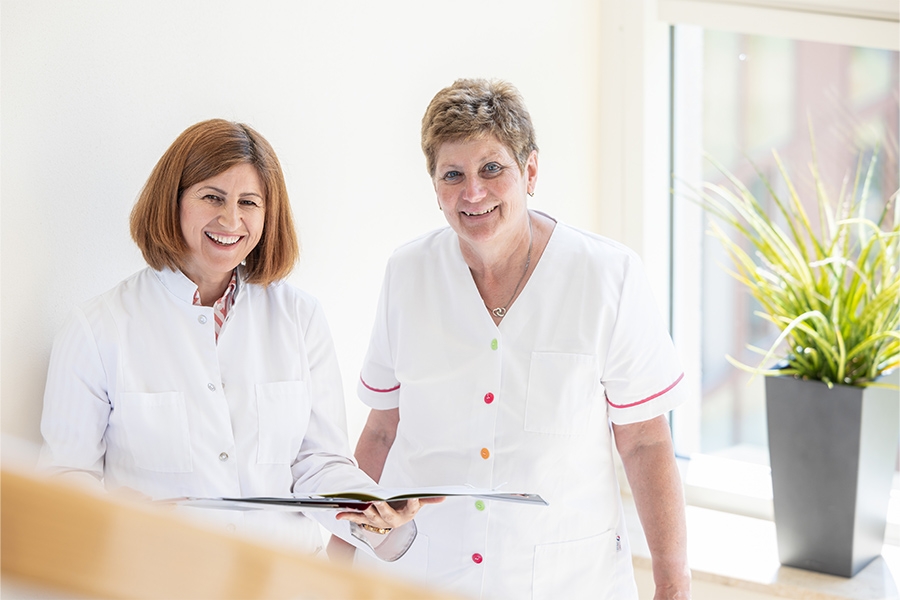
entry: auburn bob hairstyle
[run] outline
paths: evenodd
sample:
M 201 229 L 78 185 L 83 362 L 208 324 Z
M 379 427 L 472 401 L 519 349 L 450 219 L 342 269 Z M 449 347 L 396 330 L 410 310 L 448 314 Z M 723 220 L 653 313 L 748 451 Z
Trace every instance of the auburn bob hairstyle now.
M 213 119 L 194 124 L 181 133 L 158 161 L 139 196 L 130 216 L 130 231 L 146 262 L 154 269 L 182 269 L 187 260 L 189 248 L 183 236 L 180 221 L 180 203 L 183 192 L 191 186 L 217 175 L 240 163 L 248 163 L 256 168 L 264 189 L 264 224 L 261 239 L 245 260 L 244 277 L 247 282 L 266 285 L 289 276 L 300 255 L 288 194 L 281 166 L 273 149 L 267 140 L 249 126 L 220 119 Z
M 531 151 L 538 151 L 533 124 L 522 97 L 513 84 L 500 80 L 474 79 L 458 79 L 451 85 L 438 92 L 430 102 L 422 119 L 421 143 L 430 177 L 434 177 L 436 165 L 437 151 L 442 144 L 449 141 L 466 141 L 493 136 L 509 149 L 523 174 Z

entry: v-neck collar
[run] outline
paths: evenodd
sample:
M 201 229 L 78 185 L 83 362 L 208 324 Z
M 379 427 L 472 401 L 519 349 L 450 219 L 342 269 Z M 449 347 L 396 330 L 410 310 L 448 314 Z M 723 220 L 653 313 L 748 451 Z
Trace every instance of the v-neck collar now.
M 510 326 L 502 327 L 512 316 L 516 316 L 520 313 L 531 312 L 529 308 L 530 304 L 528 300 L 530 296 L 529 289 L 534 287 L 533 282 L 543 278 L 542 273 L 547 269 L 543 265 L 549 253 L 552 262 L 552 256 L 555 252 L 557 232 L 561 224 L 558 220 L 540 211 L 534 211 L 554 221 L 554 226 L 547 243 L 530 276 L 523 286 L 517 297 L 501 320 L 499 324 L 495 323 L 479 292 L 470 269 L 463 256 L 458 237 L 449 226 L 448 231 L 453 259 L 457 266 L 455 270 L 455 289 L 464 290 L 466 304 L 473 304 L 480 309 L 481 318 L 497 331 L 507 330 Z M 516 317 L 512 322 L 518 321 Z

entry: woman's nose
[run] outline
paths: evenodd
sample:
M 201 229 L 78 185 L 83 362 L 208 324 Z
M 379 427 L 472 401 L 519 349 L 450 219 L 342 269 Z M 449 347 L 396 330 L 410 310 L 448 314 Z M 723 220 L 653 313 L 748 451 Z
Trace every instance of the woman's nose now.
M 485 196 L 485 188 L 478 179 L 473 177 L 467 179 L 463 192 L 463 200 L 474 203 L 480 201 Z
M 230 229 L 236 229 L 240 221 L 239 208 L 237 202 L 227 202 L 223 204 L 218 217 L 219 223 L 224 227 Z

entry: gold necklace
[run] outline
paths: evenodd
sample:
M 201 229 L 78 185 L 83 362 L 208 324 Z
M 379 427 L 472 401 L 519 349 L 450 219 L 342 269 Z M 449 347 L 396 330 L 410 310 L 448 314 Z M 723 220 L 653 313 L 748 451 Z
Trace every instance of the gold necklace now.
M 529 244 L 525 266 L 522 275 L 518 281 L 512 294 L 507 302 L 504 306 L 497 307 L 492 309 L 491 313 L 498 318 L 503 318 L 507 313 L 509 307 L 516 295 L 527 273 L 530 263 L 533 244 L 533 235 L 532 222 L 529 214 L 529 229 L 530 237 Z

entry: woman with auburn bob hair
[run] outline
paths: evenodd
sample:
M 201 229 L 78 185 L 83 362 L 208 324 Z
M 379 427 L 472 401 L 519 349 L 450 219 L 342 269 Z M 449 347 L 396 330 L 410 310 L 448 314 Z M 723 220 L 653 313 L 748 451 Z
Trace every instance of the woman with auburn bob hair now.
M 105 293 L 75 308 L 54 343 L 44 396 L 41 465 L 50 471 L 104 486 L 108 490 L 128 488 L 150 498 L 288 496 L 295 493 L 332 493 L 357 489 L 379 490 L 349 457 L 341 379 L 329 329 L 317 300 L 283 281 L 300 255 L 280 161 L 267 141 L 247 125 L 216 119 L 189 126 L 173 143 L 155 166 L 131 214 L 131 233 L 149 266 Z M 418 501 L 410 501 L 396 510 L 386 503 L 375 503 L 364 512 L 343 512 L 320 521 L 343 538 L 385 560 L 397 560 L 415 539 Z M 318 525 L 298 512 L 186 510 L 238 530 L 260 534 L 314 552 L 323 547 Z
M 536 492 L 550 504 L 546 508 L 452 497 L 416 518 L 420 534 L 405 557 L 383 568 L 471 598 L 633 600 L 638 598 L 613 456 L 619 450 L 651 552 L 657 600 L 690 597 L 690 573 L 687 567 L 682 491 L 665 414 L 685 399 L 682 370 L 637 254 L 613 240 L 575 228 L 527 206 L 538 184 L 538 150 L 531 118 L 517 89 L 503 81 L 463 78 L 436 93 L 422 119 L 421 142 L 438 206 L 449 225 L 400 246 L 388 261 L 368 352 L 362 366 L 357 394 L 372 409 L 355 452 L 361 468 L 385 486 L 469 485 L 479 488 Z
M 247 282 L 266 286 L 289 275 L 299 257 L 299 250 L 287 191 L 280 163 L 268 141 L 247 125 L 215 119 L 193 125 L 183 132 L 157 164 L 132 211 L 130 223 L 132 237 L 141 250 L 147 263 L 154 269 L 181 269 L 190 252 L 189 244 L 181 230 L 180 199 L 185 190 L 198 183 L 223 172 L 240 163 L 253 166 L 266 197 L 262 234 L 257 243 L 244 258 L 242 269 Z

